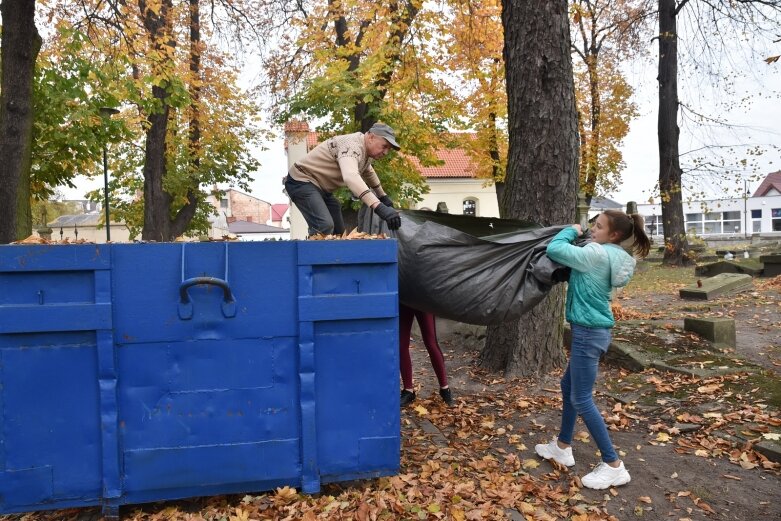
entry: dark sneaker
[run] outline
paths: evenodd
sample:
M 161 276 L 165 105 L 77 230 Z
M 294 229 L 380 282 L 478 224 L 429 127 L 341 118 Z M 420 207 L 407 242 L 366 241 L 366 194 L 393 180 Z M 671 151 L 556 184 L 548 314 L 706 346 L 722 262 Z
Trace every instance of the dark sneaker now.
M 414 401 L 416 397 L 415 391 L 409 391 L 405 389 L 401 391 L 400 398 L 400 406 L 403 407 L 408 405 Z
M 451 391 L 449 387 L 447 388 L 440 388 L 439 393 L 442 399 L 448 407 L 453 405 L 453 399 Z

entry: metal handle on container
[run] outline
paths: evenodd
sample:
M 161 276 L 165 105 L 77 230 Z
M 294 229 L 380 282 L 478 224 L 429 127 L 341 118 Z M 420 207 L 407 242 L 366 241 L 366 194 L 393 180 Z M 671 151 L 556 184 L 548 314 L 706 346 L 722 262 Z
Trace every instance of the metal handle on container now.
M 183 320 L 188 320 L 192 318 L 193 312 L 193 306 L 188 293 L 189 288 L 196 285 L 213 285 L 222 288 L 223 292 L 223 301 L 221 306 L 223 315 L 227 318 L 233 318 L 236 314 L 236 304 L 230 288 L 228 282 L 222 279 L 211 277 L 195 277 L 183 281 L 180 286 L 179 318 Z

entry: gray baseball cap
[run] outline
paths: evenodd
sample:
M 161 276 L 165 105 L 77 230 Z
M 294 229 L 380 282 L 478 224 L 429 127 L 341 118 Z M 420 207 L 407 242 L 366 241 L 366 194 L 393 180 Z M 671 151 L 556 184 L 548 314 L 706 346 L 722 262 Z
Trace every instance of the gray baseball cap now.
M 385 124 L 381 123 L 376 123 L 369 129 L 369 133 L 370 133 L 383 138 L 388 141 L 392 148 L 396 150 L 400 150 L 400 146 L 398 144 L 395 139 L 395 131 L 389 126 Z

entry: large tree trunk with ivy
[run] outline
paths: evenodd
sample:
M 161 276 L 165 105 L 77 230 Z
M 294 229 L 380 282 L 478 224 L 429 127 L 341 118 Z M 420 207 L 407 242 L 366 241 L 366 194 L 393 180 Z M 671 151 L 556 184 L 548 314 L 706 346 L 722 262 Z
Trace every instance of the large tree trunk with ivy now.
M 505 33 L 504 52 L 508 99 L 509 145 L 507 179 L 503 201 L 502 216 L 529 220 L 545 225 L 574 222 L 577 194 L 579 142 L 566 0 L 505 0 L 502 16 Z M 554 288 L 542 302 L 518 321 L 489 327 L 486 342 L 480 356 L 482 365 L 493 371 L 501 371 L 507 376 L 525 376 L 547 372 L 563 365 L 563 287 Z
M 659 92 L 658 132 L 660 168 L 659 175 L 659 183 L 664 231 L 665 249 L 663 262 L 668 265 L 679 266 L 690 264 L 683 212 L 682 195 L 682 172 L 679 159 L 679 128 L 677 123 L 678 109 L 677 68 L 677 15 L 684 2 L 677 7 L 675 0 L 659 0 L 659 68 L 658 72 Z
M 174 197 L 165 190 L 165 179 L 167 172 L 167 137 L 170 112 L 171 108 L 167 89 L 168 83 L 164 80 L 152 87 L 152 94 L 156 101 L 153 111 L 148 117 L 148 128 L 146 132 L 144 171 L 144 221 L 141 239 L 151 241 L 170 241 L 184 233 L 196 212 L 198 200 L 194 189 L 188 190 L 185 204 L 174 214 Z M 171 32 L 171 22 L 172 0 L 164 0 L 157 10 L 150 9 L 144 0 L 140 0 L 139 4 L 143 18 L 143 23 L 154 49 L 163 57 L 167 55 L 167 48 L 175 45 Z M 164 78 L 167 64 L 160 63 L 155 73 Z
M 0 4 L 3 25 L 0 46 L 2 61 L 0 76 L 0 174 L 0 244 L 8 243 L 31 234 L 29 190 L 33 117 L 32 106 L 32 88 L 35 62 L 42 43 L 34 23 L 35 0 L 3 0 Z M 23 203 L 20 208 L 19 201 L 20 197 Z M 18 217 L 21 209 L 22 219 Z

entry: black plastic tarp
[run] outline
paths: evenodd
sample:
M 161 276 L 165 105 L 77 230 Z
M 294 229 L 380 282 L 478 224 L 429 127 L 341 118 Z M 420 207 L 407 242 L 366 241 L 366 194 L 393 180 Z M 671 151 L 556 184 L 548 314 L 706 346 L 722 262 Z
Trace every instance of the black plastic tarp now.
M 490 325 L 514 320 L 536 305 L 557 282 L 567 280 L 570 270 L 550 260 L 545 253 L 547 245 L 556 233 L 567 226 L 541 227 L 533 223 L 509 219 L 485 218 L 420 211 L 402 211 L 402 228 L 391 234 L 398 239 L 399 287 L 400 300 L 408 306 L 433 313 L 437 316 L 471 324 Z M 386 229 L 378 227 L 378 217 L 367 215 L 363 223 L 363 229 L 388 233 Z

